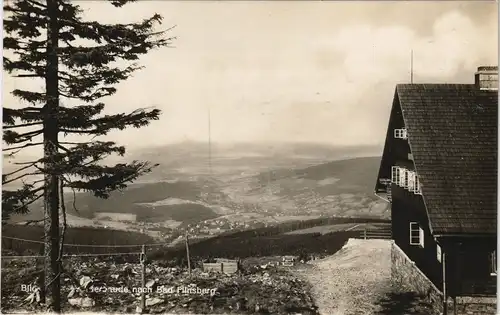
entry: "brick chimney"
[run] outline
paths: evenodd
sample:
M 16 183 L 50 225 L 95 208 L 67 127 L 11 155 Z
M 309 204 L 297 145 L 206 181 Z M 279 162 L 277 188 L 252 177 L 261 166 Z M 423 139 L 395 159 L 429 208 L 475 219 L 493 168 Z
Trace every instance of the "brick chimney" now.
M 498 90 L 498 66 L 479 66 L 475 75 L 475 85 L 482 90 Z

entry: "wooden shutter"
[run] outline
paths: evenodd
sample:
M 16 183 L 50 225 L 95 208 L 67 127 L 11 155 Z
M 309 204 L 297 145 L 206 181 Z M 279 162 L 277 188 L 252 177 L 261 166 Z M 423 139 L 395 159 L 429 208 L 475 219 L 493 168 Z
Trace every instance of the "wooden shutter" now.
M 408 190 L 412 192 L 414 192 L 415 186 L 415 173 L 412 171 L 408 171 Z
M 391 171 L 391 182 L 397 184 L 398 167 L 396 166 L 392 166 Z
M 419 245 L 423 247 L 424 247 L 424 231 L 423 229 L 419 227 Z
M 420 237 L 419 233 L 419 228 L 418 223 L 414 222 L 410 222 L 410 245 L 419 245 L 419 241 Z
M 492 275 L 496 275 L 497 273 L 497 259 L 496 250 L 495 250 L 491 253 L 490 254 L 490 272 Z

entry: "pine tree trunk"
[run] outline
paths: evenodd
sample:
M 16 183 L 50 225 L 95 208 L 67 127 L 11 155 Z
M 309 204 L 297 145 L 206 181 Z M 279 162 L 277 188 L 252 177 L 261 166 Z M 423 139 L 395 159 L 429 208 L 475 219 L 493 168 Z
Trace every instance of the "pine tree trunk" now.
M 58 111 L 59 102 L 58 81 L 58 57 L 57 53 L 58 45 L 58 35 L 59 31 L 58 22 L 58 0 L 47 0 L 48 15 L 47 40 L 47 55 L 46 74 L 45 78 L 47 102 L 45 107 L 44 128 L 44 156 L 47 160 L 44 166 L 50 170 L 57 162 L 53 160 L 55 155 L 58 151 L 58 127 L 56 115 Z M 59 179 L 57 174 L 50 172 L 45 175 L 44 207 L 45 211 L 44 231 L 45 235 L 45 248 L 44 252 L 45 258 L 45 296 L 46 302 L 52 312 L 60 312 L 60 280 L 59 249 Z

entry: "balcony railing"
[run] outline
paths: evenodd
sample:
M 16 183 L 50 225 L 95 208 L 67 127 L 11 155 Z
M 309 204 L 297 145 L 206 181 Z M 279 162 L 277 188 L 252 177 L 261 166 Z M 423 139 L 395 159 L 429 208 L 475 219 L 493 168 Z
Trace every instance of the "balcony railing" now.
M 389 185 L 387 189 L 386 194 L 388 201 L 392 203 L 392 197 L 391 186 Z
M 415 194 L 421 194 L 421 187 L 418 175 L 414 171 L 406 169 L 402 167 L 396 166 L 392 166 L 391 174 L 391 182 Z

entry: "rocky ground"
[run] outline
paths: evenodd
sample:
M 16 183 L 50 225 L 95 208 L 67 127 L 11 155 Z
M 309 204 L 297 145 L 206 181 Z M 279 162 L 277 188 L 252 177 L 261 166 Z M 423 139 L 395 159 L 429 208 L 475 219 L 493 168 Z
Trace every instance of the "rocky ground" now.
M 228 275 L 204 272 L 198 269 L 193 270 L 191 278 L 184 269 L 167 267 L 160 262 L 151 262 L 146 269 L 146 311 L 150 313 L 233 314 L 316 314 L 316 308 L 309 293 L 309 284 L 293 275 L 287 270 L 271 265 L 253 266 L 238 274 Z M 140 311 L 141 266 L 138 264 L 102 262 L 91 260 L 86 262 L 80 261 L 67 262 L 65 266 L 66 273 L 62 280 L 63 310 L 67 312 L 90 311 L 94 312 L 133 313 Z M 40 302 L 37 279 L 38 273 L 33 262 L 19 262 L 11 261 L 2 267 L 2 312 L 22 311 L 39 312 L 45 308 Z

